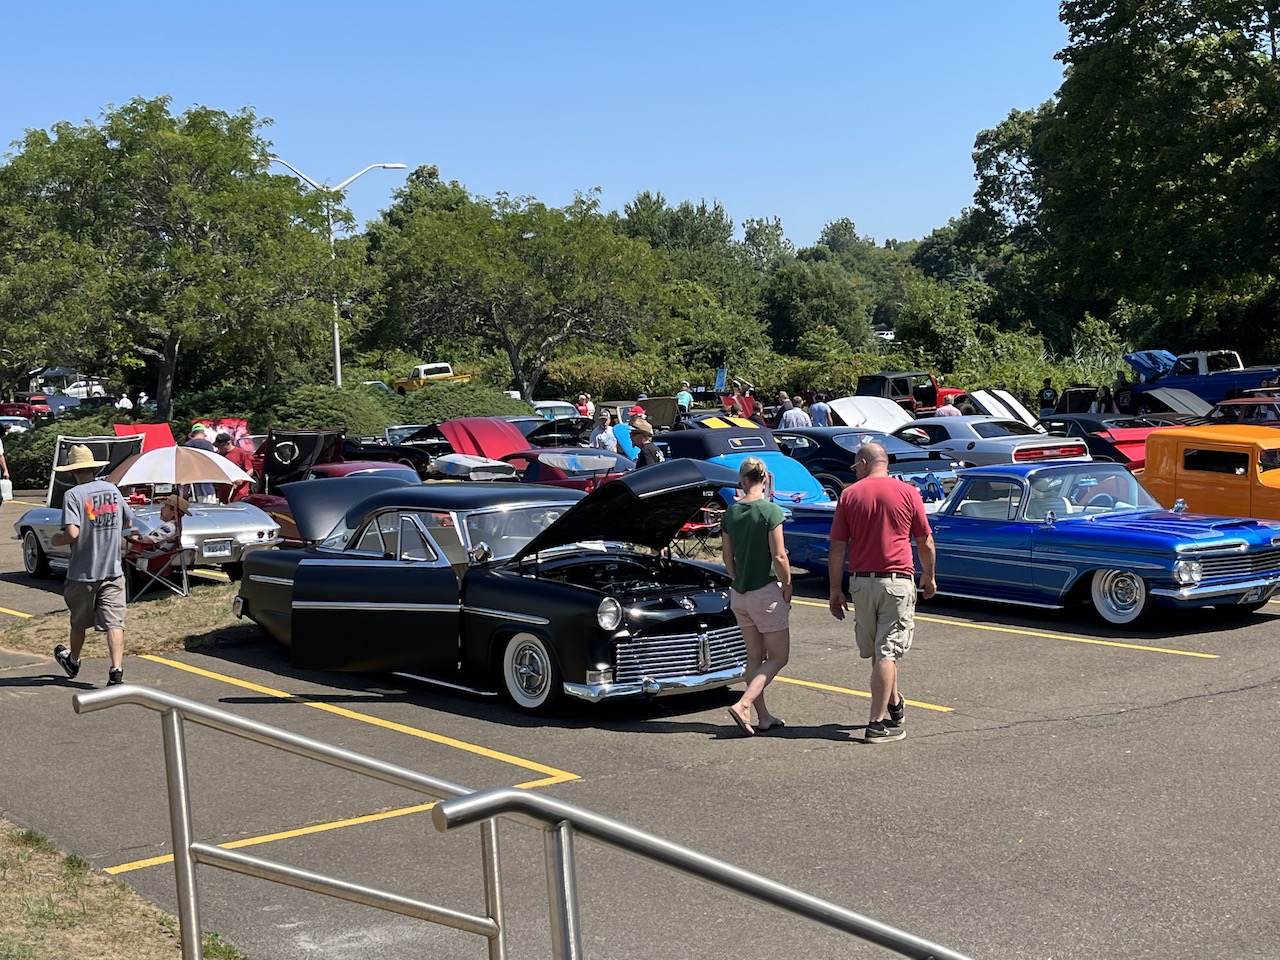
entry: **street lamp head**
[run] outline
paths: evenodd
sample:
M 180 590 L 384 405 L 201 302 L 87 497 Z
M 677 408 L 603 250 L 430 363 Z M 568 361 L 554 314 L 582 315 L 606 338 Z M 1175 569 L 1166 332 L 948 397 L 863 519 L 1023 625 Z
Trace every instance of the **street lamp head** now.
M 384 163 L 379 165 L 381 168 L 391 170 L 406 169 L 407 165 L 403 163 Z

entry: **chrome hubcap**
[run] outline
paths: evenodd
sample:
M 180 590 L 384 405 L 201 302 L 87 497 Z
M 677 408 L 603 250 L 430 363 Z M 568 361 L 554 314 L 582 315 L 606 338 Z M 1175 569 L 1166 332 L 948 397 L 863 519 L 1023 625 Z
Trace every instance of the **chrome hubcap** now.
M 531 699 L 536 698 L 545 690 L 548 682 L 548 673 L 547 664 L 540 649 L 535 645 L 524 643 L 517 648 L 513 657 L 514 678 L 522 693 Z
M 1114 572 L 1108 574 L 1103 585 L 1103 594 L 1108 607 L 1118 614 L 1132 613 L 1142 602 L 1142 589 L 1136 577 L 1129 573 Z

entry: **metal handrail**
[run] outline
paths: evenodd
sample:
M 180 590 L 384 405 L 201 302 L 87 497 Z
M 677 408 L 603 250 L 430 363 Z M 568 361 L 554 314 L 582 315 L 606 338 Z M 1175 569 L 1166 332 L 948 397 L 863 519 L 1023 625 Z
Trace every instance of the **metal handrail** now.
M 519 789 L 505 787 L 484 790 L 442 802 L 432 809 L 432 821 L 440 832 L 478 822 L 492 822 L 493 817 L 517 814 L 542 822 L 546 831 L 547 872 L 552 916 L 553 956 L 560 960 L 582 957 L 574 868 L 573 839 L 579 833 L 625 851 L 797 915 L 853 935 L 914 960 L 970 960 L 965 955 L 798 890 L 613 819 L 560 800 Z
M 546 796 L 511 787 L 473 792 L 461 786 L 157 690 L 126 684 L 72 695 L 73 706 L 78 715 L 128 703 L 161 713 L 183 960 L 203 959 L 196 865 L 203 864 L 315 892 L 484 936 L 491 960 L 506 960 L 497 816 L 542 826 L 544 842 L 554 960 L 582 960 L 582 950 L 574 841 L 577 833 L 888 949 L 912 960 L 970 960 L 965 955 L 839 906 L 602 815 Z M 441 801 L 432 811 L 432 821 L 440 832 L 480 822 L 486 916 L 477 916 L 196 841 L 191 824 L 191 800 L 183 722 L 187 721 L 431 796 Z
M 487 915 L 473 915 L 304 870 L 296 867 L 195 841 L 190 808 L 191 797 L 183 723 L 187 721 L 427 795 L 437 800 L 467 795 L 468 788 L 163 692 L 133 685 L 119 685 L 72 695 L 73 708 L 78 715 L 128 703 L 161 713 L 181 938 L 181 960 L 203 960 L 202 933 L 195 866 L 203 864 L 370 906 L 486 937 L 489 960 L 506 960 L 497 824 L 492 820 L 482 828 L 481 847 Z

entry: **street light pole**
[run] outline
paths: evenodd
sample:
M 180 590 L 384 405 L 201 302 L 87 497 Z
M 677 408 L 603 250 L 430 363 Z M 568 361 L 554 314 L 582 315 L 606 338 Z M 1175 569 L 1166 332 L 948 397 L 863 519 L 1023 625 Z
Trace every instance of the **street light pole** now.
M 406 165 L 402 163 L 382 163 L 370 165 L 333 187 L 325 186 L 303 173 L 291 164 L 279 157 L 272 155 L 268 160 L 281 164 L 313 189 L 325 194 L 325 201 L 331 257 L 331 261 L 336 261 L 336 245 L 334 232 L 333 207 L 335 198 L 340 198 L 344 190 L 357 179 L 373 169 L 405 169 Z M 339 325 L 340 315 L 338 299 L 335 291 L 332 301 L 332 338 L 335 386 L 341 387 L 342 383 L 340 334 Z

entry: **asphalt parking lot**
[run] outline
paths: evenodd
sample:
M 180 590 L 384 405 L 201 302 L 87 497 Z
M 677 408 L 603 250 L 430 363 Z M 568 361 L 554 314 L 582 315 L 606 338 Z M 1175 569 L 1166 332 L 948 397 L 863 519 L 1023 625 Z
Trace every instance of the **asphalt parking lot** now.
M 819 581 L 800 579 L 793 614 L 793 659 L 769 697 L 786 729 L 743 739 L 724 712 L 734 692 L 582 708 L 549 722 L 533 722 L 500 701 L 447 693 L 385 677 L 352 677 L 294 670 L 276 645 L 256 638 L 170 658 L 129 658 L 127 679 L 472 787 L 522 785 L 606 814 L 980 958 L 1274 958 L 1280 938 L 1275 781 L 1280 739 L 1280 604 L 1248 616 L 1186 616 L 1134 632 L 1099 627 L 1083 613 L 1035 614 L 982 604 L 923 604 L 916 643 L 902 670 L 909 737 L 901 743 L 867 747 L 856 738 L 867 711 L 867 668 L 851 651 L 850 627 L 829 618 Z M 200 839 L 474 912 L 482 909 L 478 838 L 475 828 L 439 835 L 419 795 L 195 727 L 188 727 L 196 833 Z M 160 719 L 133 706 L 76 716 L 70 695 L 97 682 L 95 666 L 70 682 L 49 658 L 0 653 L 0 816 L 42 833 L 175 912 Z M 594 958 L 781 957 L 880 957 L 888 953 L 584 841 L 578 845 L 585 955 Z M 484 957 L 479 938 L 201 867 L 203 921 L 257 959 Z M 530 826 L 502 824 L 509 957 L 545 957 L 550 952 L 541 835 Z M 16 541 L 0 541 L 0 628 L 17 616 L 61 609 L 59 580 L 48 591 L 25 580 Z M 0 522 L 7 534 L 21 505 L 5 504 Z

